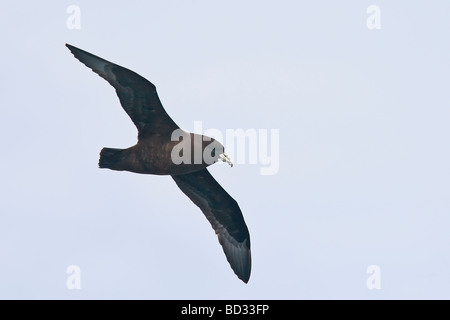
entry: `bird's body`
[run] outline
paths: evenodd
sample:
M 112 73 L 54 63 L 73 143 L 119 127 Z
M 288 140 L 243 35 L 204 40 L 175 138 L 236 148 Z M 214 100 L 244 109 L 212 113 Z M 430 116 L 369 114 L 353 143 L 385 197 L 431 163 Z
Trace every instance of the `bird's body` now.
M 172 175 L 185 174 L 197 171 L 203 169 L 212 164 L 205 162 L 203 157 L 200 158 L 201 161 L 196 161 L 200 148 L 196 148 L 195 142 L 200 142 L 201 150 L 205 149 L 206 145 L 211 143 L 211 141 L 202 141 L 202 135 L 184 132 L 187 139 L 179 141 L 177 140 L 173 141 L 170 137 L 158 134 L 153 134 L 140 138 L 137 144 L 127 149 L 103 148 L 100 154 L 99 167 L 120 171 L 127 171 L 144 174 L 167 175 Z M 170 160 L 175 156 L 173 150 L 178 147 L 185 152 L 189 152 L 190 161 L 182 162 L 178 164 Z M 217 162 L 218 155 L 215 160 Z
M 122 106 L 138 129 L 138 140 L 137 144 L 127 149 L 103 148 L 100 153 L 99 167 L 120 171 L 127 171 L 144 174 L 170 175 L 179 187 L 203 212 L 215 231 L 229 263 L 236 274 L 241 280 L 247 283 L 249 279 L 251 270 L 250 236 L 241 211 L 237 203 L 217 182 L 207 170 L 208 166 L 220 160 L 232 165 L 231 161 L 224 153 L 224 148 L 218 141 L 202 135 L 191 133 L 181 130 L 165 111 L 156 92 L 155 86 L 147 80 L 134 72 L 70 45 L 66 44 L 75 57 L 111 84 L 115 89 Z

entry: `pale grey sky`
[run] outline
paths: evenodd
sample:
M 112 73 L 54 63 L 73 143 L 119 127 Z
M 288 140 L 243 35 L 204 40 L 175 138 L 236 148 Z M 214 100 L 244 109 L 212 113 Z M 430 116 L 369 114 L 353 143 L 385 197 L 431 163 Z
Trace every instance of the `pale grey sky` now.
M 1 104 L 0 131 L 2 177 L 0 182 L 0 298 L 115 299 L 335 299 L 450 298 L 450 204 L 449 97 L 450 51 L 448 14 L 450 5 L 447 1 L 352 1 L 280 1 L 129 1 L 125 3 L 102 1 L 11 2 L 3 5 L 0 14 L 2 49 L 0 64 Z M 64 46 L 66 42 L 133 70 L 153 82 L 168 113 L 182 128 L 193 130 L 195 121 L 202 121 L 203 129 L 279 130 L 279 169 L 276 175 L 260 175 L 261 164 L 215 165 L 209 170 L 240 205 L 251 234 L 253 262 L 252 276 L 247 286 L 238 280 L 228 265 L 214 232 L 200 210 L 180 191 L 170 177 L 147 176 L 96 168 L 101 147 L 127 147 L 136 143 L 136 129 L 120 105 L 113 88 L 74 58 Z M 78 265 L 81 271 L 81 290 L 66 288 L 67 266 Z M 80 29 L 67 29 L 67 9 L 72 4 L 81 9 Z M 366 23 L 370 4 L 380 7 L 380 29 L 368 30 Z M 366 286 L 369 265 L 379 266 L 381 288 L 370 290 Z

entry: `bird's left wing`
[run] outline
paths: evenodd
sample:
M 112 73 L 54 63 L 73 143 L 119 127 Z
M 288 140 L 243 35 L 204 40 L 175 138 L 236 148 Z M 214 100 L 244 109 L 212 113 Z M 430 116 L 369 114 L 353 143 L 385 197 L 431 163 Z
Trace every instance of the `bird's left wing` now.
M 205 168 L 192 173 L 172 176 L 178 186 L 203 212 L 217 234 L 219 242 L 222 246 L 227 259 L 236 275 L 243 281 L 247 283 L 249 279 L 251 270 L 251 262 L 250 239 L 249 232 L 240 209 L 237 203 L 220 185 Z

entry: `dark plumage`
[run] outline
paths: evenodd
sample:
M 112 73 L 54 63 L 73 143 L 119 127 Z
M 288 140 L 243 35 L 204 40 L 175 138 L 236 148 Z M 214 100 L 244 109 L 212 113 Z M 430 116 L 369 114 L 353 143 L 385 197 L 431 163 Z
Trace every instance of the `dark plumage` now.
M 203 212 L 215 231 L 222 246 L 228 261 L 236 274 L 246 284 L 250 278 L 251 266 L 250 236 L 241 211 L 237 203 L 208 172 L 206 167 L 219 160 L 232 164 L 224 153 L 223 146 L 212 138 L 182 131 L 165 111 L 158 97 L 155 86 L 150 82 L 136 73 L 70 45 L 66 44 L 75 57 L 111 84 L 115 89 L 122 106 L 138 129 L 138 144 L 126 149 L 103 148 L 100 153 L 99 167 L 122 171 L 128 171 L 146 174 L 171 175 L 178 186 Z M 180 155 L 185 156 L 183 163 L 174 163 L 172 156 L 172 151 L 181 145 L 183 150 Z M 200 162 L 194 157 L 200 153 L 211 155 L 208 159 L 202 158 Z M 178 131 L 182 139 L 173 141 L 172 134 Z

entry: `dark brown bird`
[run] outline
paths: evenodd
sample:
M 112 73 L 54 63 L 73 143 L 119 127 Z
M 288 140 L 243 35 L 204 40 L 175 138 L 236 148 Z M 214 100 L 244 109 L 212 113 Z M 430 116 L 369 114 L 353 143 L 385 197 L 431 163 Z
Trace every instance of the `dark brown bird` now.
M 138 144 L 126 149 L 103 148 L 100 153 L 99 167 L 122 171 L 128 171 L 146 174 L 171 175 L 178 186 L 203 212 L 215 231 L 229 263 L 236 275 L 247 284 L 250 276 L 251 266 L 250 236 L 241 211 L 237 203 L 220 185 L 211 175 L 207 169 L 208 166 L 220 160 L 229 163 L 232 167 L 232 162 L 224 152 L 222 144 L 212 138 L 201 135 L 186 132 L 180 129 L 165 111 L 158 97 L 155 86 L 143 77 L 134 72 L 70 45 L 66 44 L 74 56 L 80 61 L 111 84 L 115 89 L 122 106 L 138 129 Z

